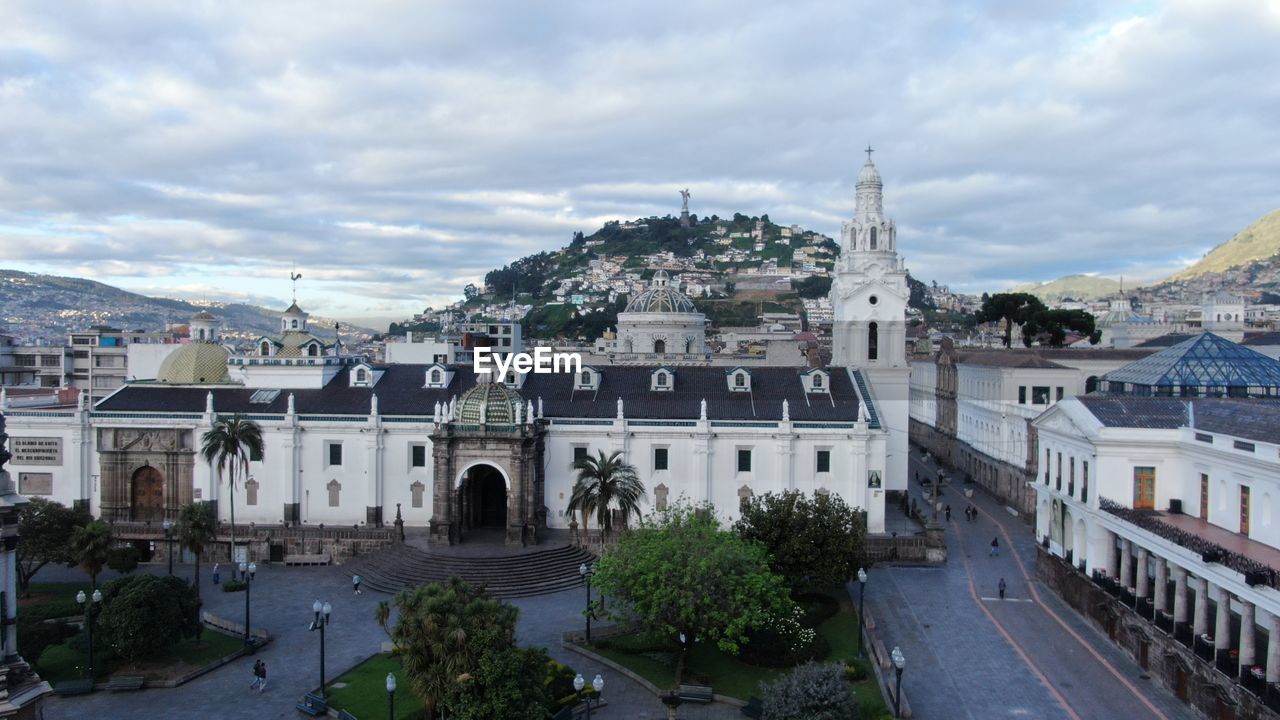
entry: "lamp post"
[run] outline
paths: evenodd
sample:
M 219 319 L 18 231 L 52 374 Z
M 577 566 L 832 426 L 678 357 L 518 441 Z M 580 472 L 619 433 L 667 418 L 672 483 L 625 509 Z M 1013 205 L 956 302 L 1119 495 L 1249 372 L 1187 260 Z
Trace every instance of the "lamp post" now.
M 245 624 L 244 641 L 251 653 L 253 650 L 253 644 L 250 627 L 250 596 L 251 586 L 256 574 L 256 563 L 250 563 L 248 564 L 241 562 L 238 567 L 245 584 Z
M 584 578 L 587 595 L 587 600 L 585 616 L 586 618 L 586 643 L 590 645 L 591 639 L 591 619 L 592 615 L 591 596 L 591 579 L 596 572 L 587 564 L 583 563 L 579 567 L 580 575 Z
M 591 686 L 594 690 L 597 696 L 597 700 L 602 693 L 604 685 L 604 680 L 601 674 L 597 674 L 592 681 Z M 582 692 L 586 684 L 583 677 L 580 673 L 575 676 L 573 683 L 576 692 Z M 584 698 L 584 702 L 586 706 L 586 718 L 589 720 L 591 716 L 591 705 L 590 698 Z
M 100 608 L 102 600 L 102 594 L 100 590 L 94 588 L 91 597 L 87 597 L 85 591 L 79 591 L 76 596 L 76 602 L 83 607 L 87 617 L 88 637 L 88 661 L 87 666 L 88 678 L 92 682 L 94 676 L 93 665 L 93 630 L 95 617 Z M 86 602 L 91 599 L 91 603 Z
M 320 697 L 326 697 L 325 680 L 325 627 L 329 624 L 332 607 L 330 603 L 316 600 L 312 607 L 314 618 L 309 630 L 320 630 Z
M 865 589 L 868 577 L 864 568 L 860 568 L 857 573 L 857 578 L 860 585 L 859 602 L 859 622 L 858 645 L 858 658 L 863 658 L 865 623 L 864 617 L 865 599 Z
M 905 657 L 899 647 L 895 646 L 890 654 L 896 675 L 896 683 L 894 697 L 894 718 L 900 718 L 901 679 L 905 665 Z
M 386 688 L 388 696 L 388 720 L 395 720 L 394 703 L 394 696 L 396 688 L 396 680 L 394 674 L 389 672 L 386 677 Z
M 163 523 L 164 536 L 167 544 L 168 568 L 168 575 L 173 576 L 173 532 L 174 526 L 171 520 L 166 519 Z

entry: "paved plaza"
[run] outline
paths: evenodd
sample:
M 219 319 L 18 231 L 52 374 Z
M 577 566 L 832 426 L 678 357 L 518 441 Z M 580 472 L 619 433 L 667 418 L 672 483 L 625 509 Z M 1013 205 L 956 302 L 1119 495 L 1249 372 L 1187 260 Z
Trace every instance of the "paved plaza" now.
M 943 502 L 951 504 L 952 518 L 946 527 L 949 558 L 942 567 L 880 565 L 870 572 L 866 600 L 887 647 L 900 645 L 908 662 L 903 678 L 904 692 L 917 718 L 978 719 L 1007 717 L 1087 720 L 1097 718 L 1190 720 L 1196 715 L 1154 680 L 1142 678 L 1143 670 L 1034 578 L 1035 542 L 1031 529 L 979 489 L 971 500 L 965 498 L 959 482 L 944 490 Z M 914 449 L 911 470 L 932 478 L 938 468 L 920 461 L 920 450 Z M 977 521 L 966 522 L 963 510 L 968 501 L 980 508 Z M 998 582 L 1003 577 L 1007 584 L 1006 600 L 998 599 Z M 990 557 L 992 537 L 999 538 L 1000 556 Z

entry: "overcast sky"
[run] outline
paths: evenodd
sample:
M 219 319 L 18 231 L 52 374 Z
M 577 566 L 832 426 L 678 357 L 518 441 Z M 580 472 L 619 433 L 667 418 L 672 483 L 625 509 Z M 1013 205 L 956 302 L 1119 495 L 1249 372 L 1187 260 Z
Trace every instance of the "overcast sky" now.
M 83 276 L 158 295 L 287 304 L 291 266 L 303 273 L 298 301 L 313 312 L 345 318 L 396 318 L 456 299 L 465 284 L 524 254 L 558 247 L 607 220 L 679 212 L 679 188 L 690 187 L 696 214 L 759 213 L 834 235 L 853 210 L 853 184 L 869 143 L 885 181 L 886 208 L 900 228 L 899 248 L 916 277 L 977 291 L 1083 271 L 1153 280 L 1185 265 L 1280 203 L 1280 2 L 1260 0 L 1153 3 L 1011 2 L 604 2 L 328 3 L 0 2 L 0 267 Z

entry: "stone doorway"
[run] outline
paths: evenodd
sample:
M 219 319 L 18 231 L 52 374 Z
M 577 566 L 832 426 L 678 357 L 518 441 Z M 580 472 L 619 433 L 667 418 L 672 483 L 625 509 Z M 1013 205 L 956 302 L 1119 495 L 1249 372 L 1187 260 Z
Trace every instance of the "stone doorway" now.
M 147 465 L 138 469 L 133 473 L 131 481 L 131 498 L 132 520 L 137 521 L 162 521 L 164 517 L 164 478 L 160 471 L 153 466 Z
M 508 502 L 506 482 L 501 472 L 491 465 L 478 465 L 468 470 L 459 490 L 464 525 L 464 529 L 473 530 L 485 528 L 505 528 L 507 524 L 507 506 Z

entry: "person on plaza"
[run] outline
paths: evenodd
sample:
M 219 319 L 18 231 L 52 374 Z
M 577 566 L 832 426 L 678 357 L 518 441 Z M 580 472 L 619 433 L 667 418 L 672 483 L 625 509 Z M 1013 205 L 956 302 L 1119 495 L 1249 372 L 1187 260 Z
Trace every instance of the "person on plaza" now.
M 999 555 L 999 546 L 998 537 L 993 537 L 993 540 L 991 542 L 991 547 L 990 556 L 994 557 Z
M 360 587 L 361 582 L 361 578 L 358 574 L 353 576 L 353 592 L 356 596 L 362 594 Z
M 945 506 L 945 518 L 948 523 L 951 519 L 951 509 L 949 504 Z
M 220 575 L 219 564 L 215 563 L 212 570 L 212 578 L 213 584 L 218 585 L 220 582 Z
M 999 578 L 998 589 L 1000 600 L 1004 600 L 1007 586 L 1004 578 Z
M 259 684 L 258 688 L 260 693 L 265 690 L 267 679 L 267 670 L 265 662 L 259 660 Z
M 964 511 L 967 521 L 972 521 L 973 518 L 972 513 L 972 505 L 967 505 Z
M 252 671 L 255 679 L 250 684 L 249 689 L 251 690 L 260 685 L 262 682 L 263 661 L 259 659 L 254 664 Z

